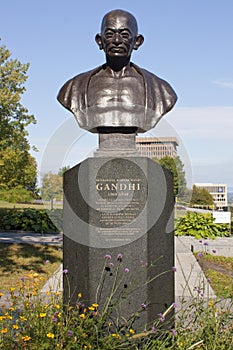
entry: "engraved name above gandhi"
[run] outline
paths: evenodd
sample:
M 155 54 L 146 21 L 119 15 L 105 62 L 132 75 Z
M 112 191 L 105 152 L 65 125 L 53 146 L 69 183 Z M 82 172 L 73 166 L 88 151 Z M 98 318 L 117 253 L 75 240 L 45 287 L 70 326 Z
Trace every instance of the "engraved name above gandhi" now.
M 96 185 L 96 190 L 99 191 L 137 191 L 141 190 L 140 183 L 130 183 L 132 182 L 126 183 L 106 183 L 98 182 Z

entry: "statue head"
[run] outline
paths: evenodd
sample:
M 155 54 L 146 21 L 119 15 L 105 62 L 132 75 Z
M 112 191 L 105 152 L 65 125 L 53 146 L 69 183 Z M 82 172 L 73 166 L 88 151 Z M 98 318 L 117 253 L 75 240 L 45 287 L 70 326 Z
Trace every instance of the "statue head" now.
M 130 13 L 126 11 L 122 10 L 113 10 L 106 14 L 103 18 L 101 28 L 101 33 L 97 34 L 95 39 L 100 49 L 105 51 L 106 57 L 112 59 L 122 58 L 129 59 L 133 50 L 137 50 L 144 40 L 143 36 L 140 34 L 138 34 L 138 28 L 136 18 Z

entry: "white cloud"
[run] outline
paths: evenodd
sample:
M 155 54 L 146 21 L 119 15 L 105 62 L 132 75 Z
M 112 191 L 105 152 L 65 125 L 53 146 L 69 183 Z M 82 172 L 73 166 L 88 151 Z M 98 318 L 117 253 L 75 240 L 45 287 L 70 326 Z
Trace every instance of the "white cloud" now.
M 214 182 L 216 181 L 226 183 L 231 187 L 233 184 L 233 106 L 213 106 L 209 107 L 177 107 L 164 118 L 173 126 L 183 143 L 189 155 L 193 174 L 193 182 Z
M 166 117 L 168 121 L 184 139 L 200 140 L 211 141 L 219 142 L 220 140 L 224 142 L 228 140 L 232 141 L 233 135 L 233 106 L 213 106 L 209 107 L 177 107 Z
M 233 82 L 227 81 L 220 81 L 216 80 L 218 81 L 213 81 L 212 83 L 221 87 L 233 89 Z

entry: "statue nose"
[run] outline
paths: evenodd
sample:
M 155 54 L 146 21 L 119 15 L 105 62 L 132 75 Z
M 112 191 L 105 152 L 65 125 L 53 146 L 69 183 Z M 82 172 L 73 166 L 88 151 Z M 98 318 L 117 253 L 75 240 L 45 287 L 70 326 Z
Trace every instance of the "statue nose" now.
M 115 33 L 114 37 L 113 38 L 113 42 L 117 44 L 123 43 L 122 42 L 122 38 L 120 34 L 119 33 Z

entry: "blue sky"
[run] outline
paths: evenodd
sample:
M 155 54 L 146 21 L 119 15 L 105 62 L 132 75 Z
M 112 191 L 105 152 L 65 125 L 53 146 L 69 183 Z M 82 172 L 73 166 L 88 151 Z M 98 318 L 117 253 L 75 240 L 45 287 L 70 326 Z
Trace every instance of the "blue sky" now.
M 33 154 L 38 161 L 40 173 L 51 170 L 56 171 L 60 166 L 73 165 L 90 155 L 97 146 L 97 136 L 80 130 L 69 112 L 62 108 L 56 100 L 56 96 L 63 83 L 73 76 L 102 64 L 104 60 L 103 52 L 99 50 L 94 40 L 95 35 L 99 30 L 102 17 L 107 12 L 116 8 L 121 8 L 132 12 L 138 20 L 140 33 L 144 35 L 145 41 L 138 51 L 134 52 L 132 59 L 135 63 L 153 72 L 170 83 L 178 94 L 178 101 L 173 111 L 165 116 L 155 129 L 151 130 L 150 135 L 161 136 L 178 136 L 181 144 L 179 152 L 189 174 L 189 182 L 222 182 L 233 188 L 233 144 L 232 140 L 233 120 L 233 47 L 232 43 L 233 33 L 233 0 L 143 0 L 108 1 L 48 0 L 35 1 L 29 0 L 1 0 L 1 42 L 12 52 L 12 58 L 17 58 L 23 63 L 30 62 L 26 86 L 27 90 L 23 97 L 22 102 L 36 118 L 39 123 L 29 128 L 30 143 L 38 148 L 40 152 Z

